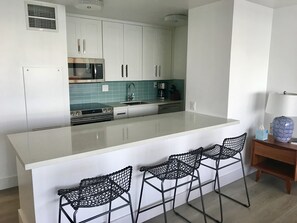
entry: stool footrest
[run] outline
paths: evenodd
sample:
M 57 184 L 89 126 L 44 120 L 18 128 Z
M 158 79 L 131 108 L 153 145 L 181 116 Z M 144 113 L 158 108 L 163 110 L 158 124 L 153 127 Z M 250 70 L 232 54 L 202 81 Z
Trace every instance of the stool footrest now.
M 249 206 L 250 208 L 250 204 L 246 204 L 235 199 L 223 193 L 218 191 L 219 190 L 215 190 L 216 193 L 222 195 L 220 196 L 224 196 L 224 197 L 233 201 L 243 206 L 248 208 Z
M 191 221 L 190 221 L 178 212 L 174 209 L 173 210 L 174 214 L 175 214 L 181 218 L 185 221 L 189 223 L 191 223 Z
M 188 202 L 187 203 L 188 205 L 199 212 L 206 215 L 207 217 L 218 223 L 220 223 L 222 222 L 218 220 L 210 215 L 206 213 L 203 213 L 203 211 L 193 205 Z
M 163 204 L 163 202 L 160 202 L 158 203 L 145 208 L 143 208 L 137 212 L 141 213 L 154 208 L 159 206 Z M 167 203 L 173 201 L 173 198 L 167 200 L 166 199 L 164 203 Z

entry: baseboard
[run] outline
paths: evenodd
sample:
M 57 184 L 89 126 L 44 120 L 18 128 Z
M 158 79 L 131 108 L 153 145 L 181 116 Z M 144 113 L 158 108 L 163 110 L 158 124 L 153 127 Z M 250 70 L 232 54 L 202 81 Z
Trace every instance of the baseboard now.
M 231 183 L 241 178 L 242 178 L 242 172 L 241 168 L 240 168 L 233 171 L 223 175 L 220 175 L 220 180 L 221 186 L 223 186 Z M 139 222 L 142 222 L 150 219 L 163 213 L 163 210 L 161 206 L 160 206 L 141 214 L 139 218 Z M 176 206 L 179 206 L 185 204 L 186 199 L 188 191 L 184 191 L 177 194 L 176 201 Z M 118 219 L 114 219 L 112 220 L 116 223 L 124 223 L 129 222 L 131 221 L 131 217 L 128 213 L 128 215 L 122 217 Z M 213 191 L 213 186 L 214 185 L 210 184 L 203 187 L 203 193 L 204 195 Z M 197 198 L 198 195 L 199 197 L 199 193 L 194 191 L 192 196 L 191 194 L 190 200 Z M 168 211 L 172 209 L 172 207 L 171 203 L 167 203 L 166 207 L 167 211 Z M 134 216 L 136 216 L 136 210 L 134 210 Z M 132 206 L 137 206 L 137 203 Z
M 0 190 L 1 190 L 9 188 L 18 186 L 17 176 L 10 176 L 12 177 L 1 178 L 0 181 Z

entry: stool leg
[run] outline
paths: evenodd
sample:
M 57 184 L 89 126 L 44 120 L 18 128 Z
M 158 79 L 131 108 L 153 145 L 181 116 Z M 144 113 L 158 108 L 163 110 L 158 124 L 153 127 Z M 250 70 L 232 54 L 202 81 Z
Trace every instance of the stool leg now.
M 130 210 L 132 223 L 134 223 L 133 211 L 132 206 L 131 198 L 130 193 L 127 193 L 128 195 Z
M 73 214 L 73 222 L 76 223 L 77 222 L 76 219 L 76 215 L 78 210 L 75 210 Z
M 142 199 L 144 185 L 145 177 L 145 173 L 147 172 L 144 172 L 142 182 L 141 190 L 139 200 L 138 208 L 135 222 L 137 223 L 140 211 Z
M 62 209 L 61 211 L 62 205 L 61 207 L 62 203 L 62 196 L 60 197 L 59 206 L 59 212 L 58 223 L 61 223 L 61 215 Z
M 173 201 L 173 212 L 175 212 L 175 203 L 176 195 L 177 187 L 178 179 L 176 179 L 175 184 L 174 192 Z
M 202 209 L 204 217 L 204 219 L 205 223 L 207 223 L 206 216 L 205 208 L 204 203 L 202 189 L 200 177 L 199 171 L 197 170 L 196 169 L 198 180 L 198 184 L 200 192 L 200 196 L 201 200 Z
M 242 169 L 243 176 L 245 187 L 246 195 L 248 204 L 244 206 L 249 207 L 250 207 L 250 201 L 247 187 L 245 175 L 244 167 L 242 159 L 242 156 L 240 152 L 239 155 L 240 153 L 240 158 Z
M 190 194 L 192 190 L 192 186 L 193 180 L 194 175 L 192 175 L 190 184 L 189 191 L 187 196 L 187 200 L 186 200 L 189 205 L 189 200 Z
M 110 201 L 109 204 L 109 208 L 108 219 L 108 223 L 112 222 L 111 221 L 111 213 L 112 201 Z M 111 194 L 110 196 L 112 196 Z
M 220 160 L 216 160 L 216 173 L 214 183 L 214 190 L 219 196 L 220 211 L 221 219 L 219 222 L 223 223 L 223 210 L 222 203 L 221 188 L 219 176 Z M 215 187 L 216 189 L 216 184 L 218 184 L 218 188 L 216 191 Z
M 217 178 L 218 174 L 216 174 L 215 177 L 214 182 L 214 186 L 213 190 L 216 191 Z M 219 169 L 219 162 L 221 161 L 217 160 L 216 161 L 215 163 L 216 167 L 216 171 L 220 170 Z
M 248 191 L 246 181 L 245 175 L 244 168 L 242 160 L 242 156 L 240 152 L 239 155 L 240 153 L 240 157 L 239 159 L 241 163 L 242 170 L 244 183 L 245 189 L 247 200 L 247 204 L 243 203 L 242 202 L 231 197 L 225 194 L 220 192 L 221 191 L 216 190 L 214 191 L 225 197 L 245 207 L 250 207 L 250 203 Z
M 216 174 L 215 178 L 216 176 L 216 181 L 214 182 L 217 182 L 218 186 L 219 203 L 220 205 L 220 214 L 221 218 L 220 222 L 222 223 L 223 221 L 223 215 L 222 204 L 221 193 L 220 188 L 219 173 L 219 161 L 216 161 Z
M 163 205 L 164 217 L 165 223 L 167 223 L 166 206 L 164 205 L 166 205 L 165 201 L 164 192 L 164 186 L 163 185 L 164 181 L 162 181 L 161 184 L 162 201 Z

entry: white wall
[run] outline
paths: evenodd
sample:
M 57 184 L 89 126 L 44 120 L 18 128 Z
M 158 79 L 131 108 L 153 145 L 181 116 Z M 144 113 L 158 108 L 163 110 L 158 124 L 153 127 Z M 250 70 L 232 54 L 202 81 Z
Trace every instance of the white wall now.
M 297 28 L 296 24 L 297 18 L 297 6 L 293 6 L 289 7 L 279 8 L 274 10 L 273 23 L 272 29 L 271 44 L 270 58 L 269 65 L 269 72 L 267 86 L 267 92 L 277 92 L 281 93 L 284 91 L 293 92 L 297 93 L 297 64 L 296 60 L 297 56 L 297 43 L 296 39 L 297 33 Z M 265 124 L 267 128 L 274 117 L 272 115 L 266 114 L 265 117 Z M 295 126 L 294 137 L 297 137 L 297 129 Z M 295 125 L 297 122 L 297 118 L 294 118 Z
M 0 73 L 0 101 L 1 103 L 0 116 L 0 189 L 17 185 L 16 172 L 15 156 L 12 148 L 6 137 L 7 134 L 12 133 L 25 131 L 27 129 L 26 122 L 26 116 L 23 79 L 22 66 L 49 67 L 62 67 L 63 71 L 65 85 L 68 86 L 67 73 L 67 59 L 65 9 L 63 6 L 58 6 L 59 32 L 48 32 L 30 31 L 26 30 L 25 9 L 23 0 L 0 0 L 0 25 L 1 29 L 0 54 L 1 59 L 0 64 L 1 68 Z M 69 101 L 68 90 L 66 86 L 64 95 Z
M 185 79 L 186 75 L 187 57 L 187 38 L 188 26 L 186 25 L 187 26 L 182 26 L 174 28 L 173 41 L 173 52 L 172 50 L 173 55 L 172 62 L 173 78 L 176 79 Z
M 264 121 L 265 96 L 268 70 L 271 31 L 273 11 L 269 8 L 265 7 L 243 0 L 222 0 L 222 1 L 190 10 L 189 15 L 188 46 L 187 81 L 187 86 L 186 90 L 187 98 L 187 110 L 190 110 L 190 101 L 197 101 L 197 112 L 227 117 L 240 120 L 240 125 L 223 132 L 217 135 L 211 135 L 215 144 L 217 138 L 230 137 L 247 131 L 249 136 L 245 149 L 247 167 L 249 167 L 250 147 L 250 139 L 254 137 L 255 131 L 259 124 Z M 231 182 L 236 179 L 230 179 Z M 236 168 L 228 172 L 236 170 Z M 228 170 L 224 173 L 227 174 Z
M 263 125 L 265 104 L 266 86 L 267 81 L 271 34 L 273 11 L 271 8 L 266 7 L 243 0 L 234 0 L 234 6 L 232 40 L 230 70 L 229 83 L 228 116 L 230 118 L 239 119 L 242 130 L 248 131 L 252 138 L 255 134 L 255 130 L 261 123 Z
M 188 41 L 186 89 L 186 110 L 190 110 L 190 102 L 196 102 L 196 112 L 223 117 L 227 117 L 228 101 L 229 76 L 230 60 L 230 53 L 232 29 L 233 7 L 233 0 L 224 0 L 189 10 L 188 33 Z
M 16 14 L 23 15 L 24 9 L 21 1 L 11 1 L 7 0 L 5 1 L 0 1 L 0 17 L 1 37 L 0 46 L 1 50 L 0 53 L 1 57 L 0 64 L 2 68 L 0 72 L 0 101 L 1 105 L 0 114 L 0 177 L 0 189 L 12 185 L 16 185 L 16 180 L 15 176 L 16 172 L 15 160 L 13 152 L 6 137 L 6 132 L 13 132 L 17 130 L 26 130 L 25 113 L 25 108 L 23 90 L 23 84 L 21 78 L 21 69 L 20 65 L 21 55 L 16 53 L 22 48 L 21 36 L 17 27 L 21 26 L 23 18 L 16 16 Z

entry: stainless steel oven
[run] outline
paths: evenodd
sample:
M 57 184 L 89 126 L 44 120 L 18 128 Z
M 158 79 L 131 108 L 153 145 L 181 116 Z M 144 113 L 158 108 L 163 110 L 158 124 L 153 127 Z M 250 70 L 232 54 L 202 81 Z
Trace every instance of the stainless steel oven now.
M 79 83 L 98 82 L 104 82 L 104 59 L 81 58 L 68 58 L 68 69 L 69 83 Z
M 71 120 L 71 125 L 78 125 L 92 123 L 99 122 L 110 121 L 114 119 L 113 114 L 113 107 L 104 104 L 98 103 L 85 103 L 81 104 L 71 104 L 70 106 Z

